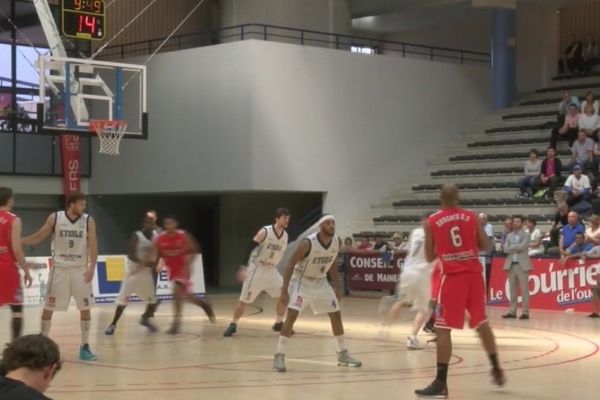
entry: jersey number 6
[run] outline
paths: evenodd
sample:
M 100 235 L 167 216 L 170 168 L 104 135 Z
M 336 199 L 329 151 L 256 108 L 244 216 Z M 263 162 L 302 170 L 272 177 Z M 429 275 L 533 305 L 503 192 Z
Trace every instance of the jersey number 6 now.
M 455 226 L 450 229 L 450 234 L 452 243 L 455 247 L 459 247 L 462 246 L 462 239 L 460 235 L 460 228 L 457 226 Z

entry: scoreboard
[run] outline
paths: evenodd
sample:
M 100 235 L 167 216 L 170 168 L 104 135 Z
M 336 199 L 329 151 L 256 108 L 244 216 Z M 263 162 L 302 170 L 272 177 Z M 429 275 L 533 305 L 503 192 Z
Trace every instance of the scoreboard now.
M 80 39 L 96 40 L 100 40 L 104 39 L 106 30 L 105 25 L 106 21 L 105 16 L 105 0 L 62 0 L 61 10 L 62 20 L 62 32 L 64 36 Z

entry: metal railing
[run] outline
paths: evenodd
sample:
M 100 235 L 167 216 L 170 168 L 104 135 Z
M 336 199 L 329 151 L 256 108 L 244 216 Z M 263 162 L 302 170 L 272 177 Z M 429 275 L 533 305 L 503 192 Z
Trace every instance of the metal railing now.
M 252 39 L 280 42 L 350 51 L 354 47 L 366 47 L 372 50 L 374 54 L 393 54 L 406 57 L 466 64 L 480 64 L 491 65 L 491 58 L 490 53 L 442 47 L 422 45 L 396 41 L 382 40 L 365 37 L 270 25 L 255 23 L 250 23 L 201 32 L 173 36 L 160 51 L 173 51 L 237 41 Z M 107 59 L 119 59 L 152 54 L 163 42 L 164 38 L 147 40 L 118 45 L 109 46 L 101 53 L 100 58 Z

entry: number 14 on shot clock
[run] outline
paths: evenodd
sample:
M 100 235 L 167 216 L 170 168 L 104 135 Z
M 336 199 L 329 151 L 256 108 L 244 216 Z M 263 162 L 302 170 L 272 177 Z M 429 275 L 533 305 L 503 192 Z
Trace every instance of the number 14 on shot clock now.
M 105 33 L 105 0 L 62 0 L 61 12 L 62 18 L 62 32 L 64 36 L 80 39 L 96 40 L 100 40 L 104 39 Z

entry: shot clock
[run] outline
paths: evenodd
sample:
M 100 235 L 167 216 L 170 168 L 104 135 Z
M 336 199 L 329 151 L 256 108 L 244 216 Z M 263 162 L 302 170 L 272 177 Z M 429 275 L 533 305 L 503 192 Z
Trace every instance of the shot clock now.
M 105 0 L 62 0 L 62 30 L 64 36 L 81 39 L 96 40 L 100 40 L 104 39 L 105 33 Z

